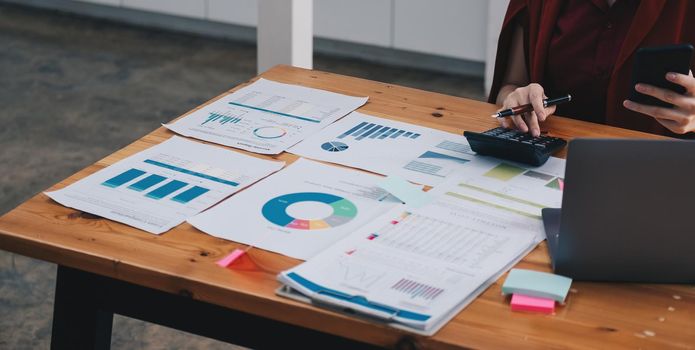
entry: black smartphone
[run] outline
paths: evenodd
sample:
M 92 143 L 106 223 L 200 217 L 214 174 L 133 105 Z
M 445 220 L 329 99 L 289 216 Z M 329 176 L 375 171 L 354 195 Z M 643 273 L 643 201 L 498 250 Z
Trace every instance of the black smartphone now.
M 675 72 L 684 74 L 688 74 L 692 60 L 693 52 L 693 46 L 689 44 L 674 45 L 643 48 L 638 49 L 635 55 L 632 72 L 632 76 L 630 88 L 630 100 L 643 104 L 667 107 L 673 107 L 672 104 L 665 102 L 651 96 L 642 94 L 636 91 L 633 87 L 638 83 L 643 83 L 671 90 L 681 94 L 685 92 L 684 87 L 666 80 L 665 75 L 669 72 Z

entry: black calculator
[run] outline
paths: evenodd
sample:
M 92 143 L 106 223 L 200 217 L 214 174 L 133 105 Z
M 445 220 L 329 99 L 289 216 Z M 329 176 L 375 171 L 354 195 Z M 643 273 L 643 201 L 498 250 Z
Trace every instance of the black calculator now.
M 511 129 L 499 127 L 480 133 L 468 131 L 464 131 L 464 135 L 467 139 L 470 145 L 472 150 L 481 155 L 491 156 L 536 166 L 543 165 L 552 154 L 562 149 L 567 143 L 564 139 L 547 136 L 534 137 L 527 133 L 515 129 Z

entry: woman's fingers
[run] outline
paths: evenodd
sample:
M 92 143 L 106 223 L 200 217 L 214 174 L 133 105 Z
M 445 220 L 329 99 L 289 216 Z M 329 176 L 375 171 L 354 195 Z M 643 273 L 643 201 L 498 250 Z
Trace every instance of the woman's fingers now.
M 505 108 L 511 108 L 522 105 L 529 102 L 524 102 L 528 98 L 523 96 L 525 95 L 519 91 L 525 88 L 517 88 L 505 101 Z M 522 115 L 513 115 L 508 119 L 511 119 L 516 128 L 524 132 L 528 132 L 528 127 L 524 121 Z
M 501 125 L 505 128 L 510 128 L 512 127 L 512 123 L 510 122 L 508 118 L 499 118 L 501 122 Z
M 641 104 L 626 99 L 623 104 L 626 108 L 636 112 L 648 115 L 656 119 L 661 124 L 675 133 L 680 134 L 684 134 L 691 131 L 695 128 L 695 113 L 689 113 L 679 108 L 666 108 Z
M 662 101 L 669 103 L 687 110 L 691 110 L 695 111 L 695 98 L 688 96 L 680 94 L 671 90 L 665 89 L 650 85 L 641 83 L 635 86 L 635 90 L 643 94 L 651 96 L 656 98 Z
M 637 103 L 630 100 L 626 100 L 622 103 L 626 108 L 636 112 L 648 115 L 654 118 L 661 119 L 671 120 L 675 122 L 684 123 L 690 122 L 686 119 L 689 117 L 678 109 L 661 107 Z
M 525 113 L 526 119 L 526 123 L 528 124 L 529 128 L 529 132 L 532 136 L 536 137 L 540 136 L 540 132 L 539 119 L 536 112 L 534 111 L 533 111 L 529 113 Z
M 677 134 L 684 134 L 688 131 L 685 126 L 678 122 L 672 120 L 655 118 L 656 121 L 671 131 Z
M 517 128 L 523 132 L 527 132 L 529 131 L 528 127 L 525 122 L 522 114 L 518 114 L 520 115 L 513 115 L 511 118 L 516 127 Z
M 528 86 L 529 93 L 528 94 L 528 98 L 530 102 L 533 107 L 535 113 L 533 115 L 536 119 L 536 125 L 539 121 L 537 120 L 544 121 L 546 117 L 546 113 L 545 108 L 543 102 L 544 96 L 544 90 L 541 85 L 535 83 Z
M 685 87 L 691 96 L 695 94 L 695 79 L 691 70 L 688 75 L 672 72 L 666 73 L 666 79 L 674 83 Z
M 503 102 L 503 109 L 507 109 L 530 104 L 534 108 L 530 112 L 512 116 L 500 121 L 504 127 L 508 127 L 512 125 L 523 132 L 529 132 L 534 136 L 540 136 L 540 122 L 544 121 L 555 112 L 555 106 L 545 108 L 543 102 L 546 97 L 542 86 L 536 83 L 532 83 L 527 86 L 517 88 L 506 97 Z

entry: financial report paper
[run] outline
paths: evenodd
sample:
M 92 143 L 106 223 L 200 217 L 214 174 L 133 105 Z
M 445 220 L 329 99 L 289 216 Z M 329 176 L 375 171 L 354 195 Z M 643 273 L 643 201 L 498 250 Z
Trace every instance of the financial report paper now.
M 433 186 L 439 184 L 449 176 L 464 168 L 475 155 L 464 136 L 441 131 L 412 124 L 372 116 L 357 112 L 353 112 L 325 129 L 289 149 L 290 153 L 309 158 L 367 170 L 385 175 L 395 175 L 416 183 Z
M 178 134 L 263 154 L 278 154 L 315 132 L 326 126 L 366 103 L 368 97 L 354 97 L 306 87 L 275 82 L 261 78 L 252 84 L 226 95 L 215 101 L 170 124 L 163 125 Z
M 57 191 L 45 193 L 51 198 L 63 205 L 104 217 L 156 234 L 161 234 L 230 195 L 283 167 L 285 163 L 265 160 L 174 136 L 168 140 L 131 156 Z
M 308 259 L 357 229 L 376 216 L 400 203 L 386 192 L 376 186 L 382 177 L 376 175 L 328 165 L 300 158 L 288 167 L 214 207 L 188 220 L 195 227 L 210 235 L 250 245 L 300 259 Z

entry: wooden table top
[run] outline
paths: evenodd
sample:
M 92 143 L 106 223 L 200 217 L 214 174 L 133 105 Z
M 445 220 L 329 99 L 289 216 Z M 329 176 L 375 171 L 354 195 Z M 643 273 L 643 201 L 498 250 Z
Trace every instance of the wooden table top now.
M 404 336 L 411 337 L 424 348 L 649 348 L 695 349 L 695 286 L 574 282 L 566 305 L 558 307 L 554 316 L 511 312 L 508 298 L 501 295 L 501 278 L 433 337 L 414 336 L 399 330 L 349 317 L 277 296 L 273 293 L 279 285 L 275 276 L 281 271 L 296 265 L 301 261 L 258 249 L 249 250 L 249 255 L 259 267 L 254 270 L 242 271 L 219 268 L 214 262 L 241 245 L 207 235 L 185 223 L 160 236 L 59 205 L 40 193 L 0 218 L 0 249 L 176 294 L 188 295 L 193 298 L 268 318 L 391 348 Z M 366 113 L 457 133 L 464 130 L 483 131 L 496 126 L 496 121 L 488 116 L 497 108 L 491 104 L 346 76 L 279 65 L 260 76 L 264 78 L 358 96 L 369 96 L 369 102 L 359 110 Z M 544 126 L 552 135 L 565 138 L 582 137 L 624 137 L 657 138 L 653 135 L 553 116 Z M 117 161 L 169 138 L 173 133 L 160 127 L 144 137 L 53 186 L 51 190 L 62 188 Z M 518 267 L 544 271 L 551 271 L 547 246 L 543 243 L 519 263 Z M 297 156 L 283 153 L 272 158 L 292 162 Z

